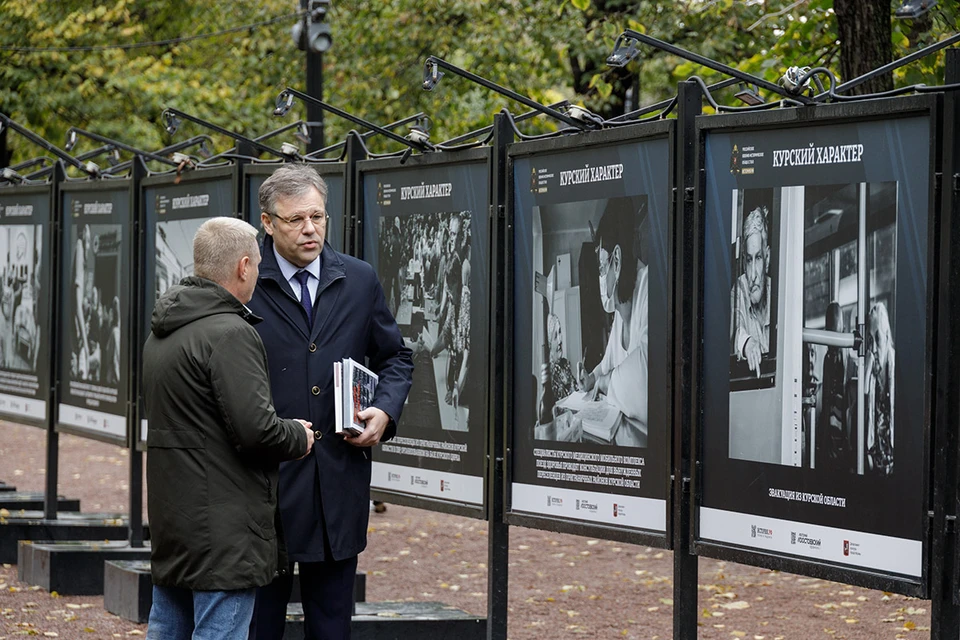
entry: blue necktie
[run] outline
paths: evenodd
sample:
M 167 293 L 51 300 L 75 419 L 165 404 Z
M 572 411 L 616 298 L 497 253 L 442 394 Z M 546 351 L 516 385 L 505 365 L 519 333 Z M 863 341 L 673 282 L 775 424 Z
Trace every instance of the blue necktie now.
M 307 283 L 311 274 L 304 270 L 296 272 L 295 277 L 300 284 L 300 301 L 306 313 L 308 321 L 308 325 L 312 325 L 312 301 Z

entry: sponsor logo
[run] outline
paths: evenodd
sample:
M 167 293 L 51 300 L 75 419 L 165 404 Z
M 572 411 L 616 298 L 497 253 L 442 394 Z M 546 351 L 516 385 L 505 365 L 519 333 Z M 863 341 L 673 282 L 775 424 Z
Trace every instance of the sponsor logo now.
M 440 479 L 440 489 L 441 493 L 443 492 L 452 491 L 453 487 L 452 488 L 452 483 L 448 480 Z
M 547 498 L 547 507 L 550 508 L 554 507 L 558 507 L 562 508 L 563 504 L 563 499 L 560 497 L 556 497 L 548 495 Z
M 849 541 L 851 540 L 843 540 L 843 555 L 847 557 L 852 556 L 858 557 L 862 556 L 861 546 L 860 543 Z
M 419 476 L 412 476 L 411 480 L 411 484 L 425 487 L 429 485 L 428 480 Z
M 626 513 L 625 505 L 620 504 L 616 503 L 613 503 L 613 517 L 625 517 Z
M 751 525 L 751 538 L 757 538 L 772 539 L 774 534 L 773 530 L 765 527 L 756 525 Z
M 801 532 L 791 532 L 791 544 L 796 545 L 804 545 L 810 548 L 819 550 L 822 545 L 822 540 L 818 538 L 811 538 L 808 534 Z
M 586 500 L 576 499 L 576 510 L 584 510 L 596 513 L 598 509 L 598 505 L 596 503 L 592 503 Z
M 388 472 L 388 476 L 387 481 L 390 482 L 399 482 L 401 479 L 401 475 L 397 473 L 393 472 Z

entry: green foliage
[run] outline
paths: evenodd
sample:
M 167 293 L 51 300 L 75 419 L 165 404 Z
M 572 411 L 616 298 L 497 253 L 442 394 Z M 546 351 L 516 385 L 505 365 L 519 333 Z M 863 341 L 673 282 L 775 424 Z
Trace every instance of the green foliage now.
M 433 140 L 439 141 L 488 124 L 502 106 L 520 114 L 527 108 L 449 73 L 432 93 L 421 90 L 422 63 L 428 54 L 437 56 L 546 104 L 565 98 L 608 117 L 624 112 L 628 98 L 633 108 L 674 95 L 677 82 L 697 73 L 710 83 L 722 78 L 719 74 L 648 47 L 624 70 L 609 69 L 604 62 L 619 32 L 629 27 L 776 82 L 787 66 L 823 66 L 839 70 L 839 46 L 832 0 L 646 0 L 333 0 L 329 17 L 335 42 L 324 58 L 324 100 L 375 122 L 386 123 L 422 110 L 434 119 Z M 203 40 L 124 50 L 21 52 L 0 49 L 0 110 L 59 145 L 70 125 L 82 127 L 144 148 L 156 148 L 172 141 L 159 122 L 163 108 L 171 105 L 248 136 L 260 135 L 306 114 L 301 105 L 283 120 L 272 116 L 273 99 L 286 85 L 304 89 L 305 54 L 296 49 L 289 32 L 295 17 L 281 22 Z M 298 0 L 130 0 L 38 2 L 34 0 L 0 0 L 0 45 L 7 47 L 72 47 L 167 40 L 254 23 L 297 12 Z M 894 21 L 891 36 L 897 58 L 955 32 L 958 10 L 954 3 L 941 3 L 941 8 L 914 22 Z M 942 52 L 896 71 L 896 84 L 942 83 Z M 326 142 L 340 140 L 354 125 L 327 115 Z M 9 136 L 16 162 L 39 153 L 17 136 Z M 541 119 L 521 126 L 531 132 L 555 129 L 558 125 Z M 396 150 L 395 142 L 370 140 L 373 151 Z M 175 140 L 205 131 L 185 122 Z M 218 140 L 218 151 L 232 145 L 229 140 Z M 730 104 L 730 90 L 720 98 Z

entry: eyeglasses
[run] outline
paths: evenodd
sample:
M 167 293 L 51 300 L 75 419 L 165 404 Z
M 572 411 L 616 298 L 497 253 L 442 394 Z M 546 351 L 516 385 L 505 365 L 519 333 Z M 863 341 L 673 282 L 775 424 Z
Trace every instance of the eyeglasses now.
M 270 216 L 277 218 L 285 223 L 292 228 L 299 230 L 303 229 L 308 219 L 316 228 L 321 228 L 325 226 L 329 217 L 328 213 L 317 213 L 308 217 L 300 215 L 296 215 L 290 218 L 286 218 L 274 213 L 269 213 Z

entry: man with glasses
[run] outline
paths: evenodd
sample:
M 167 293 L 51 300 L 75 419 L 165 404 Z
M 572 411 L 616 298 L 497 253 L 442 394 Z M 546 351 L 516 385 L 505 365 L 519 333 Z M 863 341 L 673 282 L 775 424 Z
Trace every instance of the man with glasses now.
M 302 460 L 281 464 L 278 496 L 280 517 L 290 563 L 272 584 L 259 590 L 250 638 L 271 639 L 282 637 L 292 585 L 292 562 L 298 562 L 306 638 L 349 638 L 357 555 L 365 548 L 369 511 L 371 462 L 369 448 L 392 437 L 411 384 L 412 357 L 389 310 L 376 273 L 367 263 L 335 251 L 325 240 L 329 218 L 326 211 L 327 185 L 311 166 L 299 164 L 282 165 L 260 186 L 259 201 L 264 231 L 259 281 L 250 309 L 265 320 L 257 327 L 266 348 L 274 403 L 280 416 L 305 416 L 316 429 L 313 453 Z M 347 357 L 368 365 L 380 377 L 372 405 L 358 415 L 367 425 L 357 437 L 334 433 L 333 363 Z

